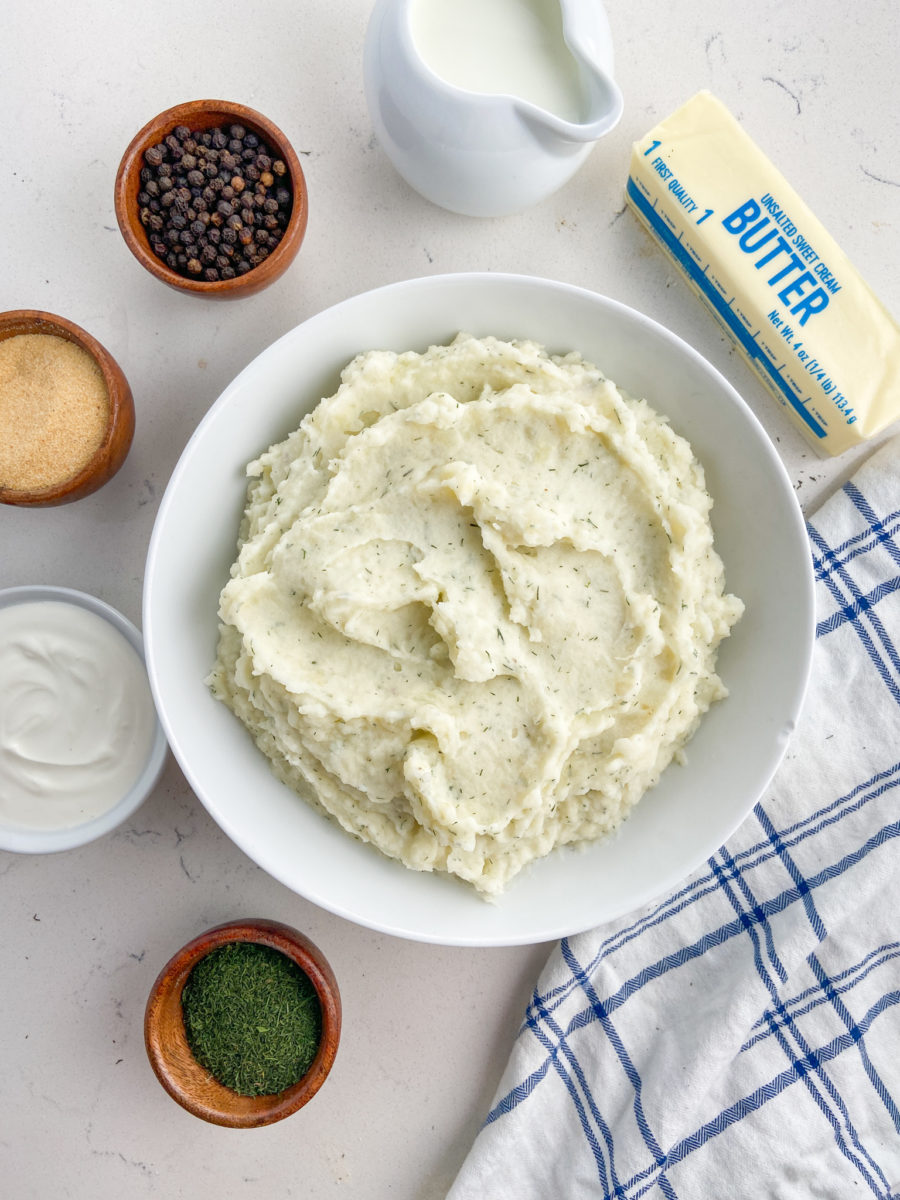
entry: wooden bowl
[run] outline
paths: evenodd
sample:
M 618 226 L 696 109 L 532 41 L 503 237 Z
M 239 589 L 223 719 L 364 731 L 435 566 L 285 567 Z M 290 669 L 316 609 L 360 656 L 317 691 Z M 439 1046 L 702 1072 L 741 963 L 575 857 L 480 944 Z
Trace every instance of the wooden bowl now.
M 250 919 L 222 924 L 192 939 L 166 964 L 153 986 L 146 1007 L 144 1027 L 146 1051 L 155 1074 L 170 1096 L 192 1114 L 214 1124 L 235 1128 L 259 1127 L 282 1120 L 309 1102 L 325 1081 L 336 1056 L 341 1031 L 341 1003 L 338 985 L 330 966 L 318 948 L 301 933 L 281 923 L 265 919 Z M 322 1018 L 321 1044 L 308 1071 L 299 1081 L 276 1095 L 242 1096 L 217 1081 L 195 1059 L 187 1042 L 182 1013 L 182 990 L 193 966 L 213 949 L 237 941 L 251 941 L 274 948 L 292 959 L 307 975 L 319 996 Z
M 59 316 L 36 310 L 18 310 L 0 313 L 0 341 L 23 333 L 55 335 L 79 346 L 90 355 L 100 368 L 106 385 L 109 401 L 108 423 L 103 440 L 92 458 L 75 474 L 42 489 L 26 490 L 0 485 L 0 503 L 21 506 L 54 506 L 74 501 L 93 493 L 109 480 L 122 466 L 132 443 L 135 425 L 135 412 L 132 392 L 123 372 L 113 357 L 96 339 L 77 325 Z M 0 437 L 6 436 L 4 430 L 0 429 Z
M 295 258 L 305 235 L 308 215 L 308 192 L 298 157 L 284 133 L 265 116 L 241 104 L 220 100 L 198 100 L 180 104 L 166 110 L 154 118 L 135 135 L 121 160 L 115 181 L 114 202 L 118 225 L 127 245 L 140 264 L 157 279 L 180 292 L 213 299 L 232 299 L 245 297 L 261 291 L 281 276 Z M 181 124 L 197 131 L 234 123 L 240 124 L 259 136 L 286 165 L 293 197 L 290 219 L 281 239 L 268 257 L 245 274 L 231 279 L 211 282 L 181 275 L 154 253 L 140 217 L 138 198 L 145 151 L 161 141 Z

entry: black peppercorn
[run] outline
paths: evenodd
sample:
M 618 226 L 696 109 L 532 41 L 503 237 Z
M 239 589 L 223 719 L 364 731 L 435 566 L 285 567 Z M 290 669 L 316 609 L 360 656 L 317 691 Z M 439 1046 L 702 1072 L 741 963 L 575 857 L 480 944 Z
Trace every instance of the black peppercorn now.
M 263 139 L 237 122 L 224 129 L 220 127 L 194 132 L 181 125 L 145 152 L 138 199 L 140 220 L 147 230 L 151 249 L 175 272 L 210 283 L 245 274 L 261 263 L 278 243 L 290 216 L 292 197 L 283 160 L 275 158 Z

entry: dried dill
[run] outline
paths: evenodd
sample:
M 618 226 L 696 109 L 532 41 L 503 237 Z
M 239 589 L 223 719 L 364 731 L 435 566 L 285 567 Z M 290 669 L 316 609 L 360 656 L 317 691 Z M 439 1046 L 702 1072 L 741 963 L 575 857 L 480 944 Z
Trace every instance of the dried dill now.
M 188 1043 L 197 1061 L 219 1081 L 239 1094 L 249 1096 L 275 1094 L 297 1082 L 310 1068 L 321 1038 L 321 1006 L 310 978 L 286 955 L 261 943 L 236 941 L 212 950 L 191 970 L 182 993 L 183 1018 Z

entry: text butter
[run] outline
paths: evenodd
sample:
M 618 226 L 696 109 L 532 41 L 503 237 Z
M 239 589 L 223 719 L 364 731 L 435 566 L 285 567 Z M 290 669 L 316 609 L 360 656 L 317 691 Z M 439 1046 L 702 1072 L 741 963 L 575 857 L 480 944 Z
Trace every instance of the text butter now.
M 628 201 L 654 237 L 668 251 L 740 347 L 767 386 L 814 446 L 825 454 L 838 454 L 869 439 L 900 417 L 900 328 L 810 210 L 719 101 L 703 90 L 634 146 L 626 192 Z

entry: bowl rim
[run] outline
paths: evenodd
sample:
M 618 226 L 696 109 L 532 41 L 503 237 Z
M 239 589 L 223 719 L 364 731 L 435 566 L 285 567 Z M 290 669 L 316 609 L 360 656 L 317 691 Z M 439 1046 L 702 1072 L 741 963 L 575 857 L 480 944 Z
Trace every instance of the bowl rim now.
M 20 507 L 50 505 L 57 499 L 72 500 L 86 496 L 108 481 L 124 462 L 132 443 L 135 429 L 135 406 L 130 386 L 118 362 L 102 343 L 80 325 L 60 315 L 38 309 L 20 309 L 0 312 L 0 341 L 19 335 L 57 336 L 78 346 L 88 354 L 101 370 L 108 395 L 109 413 L 103 440 L 87 463 L 74 475 L 40 489 L 17 489 L 0 485 L 0 502 Z M 97 478 L 98 469 L 109 459 L 116 438 L 122 438 L 114 470 Z
M 132 138 L 119 162 L 114 185 L 114 209 L 119 230 L 134 258 L 155 278 L 180 292 L 207 298 L 246 295 L 260 290 L 280 277 L 296 255 L 304 238 L 308 222 L 308 187 L 298 155 L 286 134 L 267 116 L 239 102 L 214 99 L 202 99 L 182 102 L 162 111 L 145 123 Z M 242 276 L 211 282 L 182 276 L 153 254 L 145 231 L 137 219 L 137 198 L 141 165 L 144 151 L 182 123 L 198 128 L 211 128 L 220 123 L 217 117 L 240 121 L 262 137 L 277 152 L 288 168 L 292 191 L 291 215 L 282 237 L 275 249 L 258 265 Z M 211 119 L 208 124 L 197 124 L 195 118 L 205 120 L 208 113 Z
M 27 830 L 0 823 L 0 850 L 26 854 L 56 853 L 85 845 L 106 835 L 130 818 L 149 796 L 158 781 L 166 762 L 168 743 L 154 700 L 154 731 L 147 759 L 141 772 L 127 792 L 107 811 L 85 822 L 57 830 Z M 93 595 L 64 586 L 37 584 L 16 586 L 0 590 L 0 608 L 41 601 L 53 601 L 75 605 L 103 618 L 119 632 L 137 654 L 146 672 L 146 660 L 142 635 L 135 625 L 113 606 Z
M 390 283 L 345 299 L 306 318 L 266 347 L 227 385 L 191 435 L 172 474 L 158 512 L 148 548 L 144 588 L 144 627 L 147 635 L 149 673 L 160 713 L 169 735 L 171 747 L 195 793 L 226 834 L 259 865 L 286 887 L 316 904 L 359 925 L 396 936 L 443 945 L 504 946 L 551 941 L 626 915 L 644 904 L 657 900 L 679 885 L 734 833 L 770 782 L 783 757 L 803 705 L 811 668 L 814 638 L 814 606 L 813 577 L 804 520 L 786 470 L 774 442 L 738 391 L 710 362 L 679 335 L 643 313 L 615 299 L 583 287 L 537 276 L 492 272 L 463 272 L 413 278 Z M 769 589 L 766 612 L 771 616 L 776 609 L 782 623 L 773 642 L 771 628 L 760 634 L 758 622 L 741 621 L 739 636 L 727 640 L 726 652 L 734 641 L 759 649 L 764 645 L 776 644 L 781 655 L 777 667 L 784 677 L 772 694 L 768 678 L 764 681 L 766 710 L 748 724 L 753 746 L 765 739 L 765 747 L 748 763 L 745 755 L 739 780 L 734 774 L 736 767 L 723 768 L 731 792 L 724 810 L 716 790 L 713 821 L 695 832 L 691 829 L 675 848 L 667 842 L 660 853 L 664 861 L 658 874 L 648 880 L 644 866 L 637 883 L 625 889 L 628 895 L 610 897 L 601 885 L 601 908 L 593 898 L 588 906 L 579 900 L 572 911 L 557 898 L 577 884 L 570 881 L 576 877 L 587 886 L 587 867 L 579 867 L 579 859 L 566 847 L 535 864 L 535 872 L 556 855 L 566 855 L 564 880 L 552 872 L 542 874 L 559 891 L 545 894 L 553 901 L 538 913 L 520 911 L 520 904 L 511 900 L 512 891 L 500 901 L 514 909 L 508 920 L 501 916 L 482 915 L 486 906 L 479 900 L 479 915 L 466 914 L 465 905 L 451 900 L 447 906 L 426 889 L 421 895 L 422 903 L 412 902 L 403 885 L 386 884 L 384 894 L 368 892 L 363 899 L 356 883 L 356 892 L 337 891 L 314 864 L 306 864 L 313 871 L 298 871 L 296 863 L 258 838 L 236 814 L 235 805 L 224 804 L 214 788 L 211 792 L 209 768 L 196 758 L 205 744 L 179 718 L 179 704 L 173 685 L 174 658 L 164 644 L 167 619 L 173 619 L 172 598 L 159 582 L 161 576 L 178 591 L 181 606 L 198 599 L 201 582 L 204 598 L 210 581 L 205 578 L 183 595 L 184 586 L 172 577 L 172 569 L 166 565 L 165 537 L 172 532 L 170 510 L 177 510 L 186 477 L 204 453 L 204 439 L 222 449 L 222 440 L 247 407 L 240 402 L 250 388 L 259 399 L 259 374 L 274 367 L 279 393 L 273 416 L 256 407 L 262 415 L 253 429 L 258 440 L 236 467 L 229 454 L 226 474 L 220 461 L 214 466 L 219 484 L 228 489 L 229 506 L 237 503 L 230 490 L 245 492 L 242 470 L 249 458 L 265 449 L 263 419 L 269 418 L 264 429 L 281 428 L 287 412 L 296 413 L 297 419 L 316 404 L 295 398 L 286 408 L 283 379 L 285 361 L 296 355 L 295 344 L 303 348 L 303 396 L 319 377 L 323 355 L 331 356 L 364 328 L 366 345 L 358 344 L 356 350 L 375 348 L 399 349 L 424 349 L 423 325 L 459 324 L 463 298 L 488 297 L 475 305 L 480 313 L 499 303 L 514 302 L 516 325 L 551 325 L 555 332 L 549 337 L 522 331 L 515 335 L 503 332 L 498 335 L 564 342 L 591 357 L 588 351 L 595 329 L 627 331 L 632 342 L 636 339 L 684 364 L 685 375 L 702 388 L 701 416 L 710 429 L 704 440 L 730 431 L 732 439 L 728 465 L 737 469 L 737 492 L 742 495 L 759 486 L 758 472 L 761 468 L 767 483 L 765 509 L 776 510 L 784 531 L 774 542 L 769 527 L 758 519 L 758 506 L 745 506 L 748 516 L 739 518 L 754 529 L 754 546 L 764 537 L 767 554 L 771 543 L 784 576 L 778 598 Z M 681 798 L 676 813 L 684 801 L 685 786 L 680 783 L 673 788 L 660 784 L 634 811 L 629 820 L 606 844 L 616 846 L 623 835 L 641 838 L 649 822 L 666 821 L 658 817 L 663 801 L 655 799 L 658 793 L 676 791 Z M 734 700 L 727 705 L 715 706 L 703 721 L 690 749 L 693 756 L 703 740 L 706 751 L 720 735 L 723 718 L 715 714 L 734 710 Z M 388 326 L 398 307 L 406 314 L 404 318 L 417 332 L 403 339 L 403 345 L 381 345 L 378 331 Z M 352 860 L 354 871 L 379 889 L 383 881 L 375 871 L 368 872 L 358 854 Z M 178 674 L 178 687 L 192 689 L 193 703 L 199 703 L 203 683 L 194 679 L 195 672 L 188 679 Z M 749 697 L 755 701 L 760 695 L 759 667 L 755 667 Z M 643 353 L 631 374 L 644 375 L 644 363 L 656 360 Z M 230 736 L 217 719 L 209 717 L 210 729 L 215 728 L 217 736 Z M 243 771 L 245 757 L 242 751 L 231 765 Z M 694 449 L 709 468 L 709 444 L 705 455 L 697 445 Z M 637 395 L 627 376 L 616 381 Z M 394 891 L 401 891 L 407 902 L 402 905 L 394 897 Z M 396 332 L 391 324 L 385 341 L 391 343 Z M 718 790 L 720 771 L 709 772 Z M 734 753 L 719 757 L 727 764 L 735 761 Z M 254 784 L 265 788 L 262 777 L 253 773 Z M 791 592 L 791 604 L 782 602 L 785 589 Z M 510 324 L 504 308 L 498 324 Z M 340 861 L 345 869 L 351 857 L 349 851 Z M 348 846 L 356 840 L 339 831 Z M 221 537 L 237 537 L 237 522 L 234 529 Z M 719 469 L 720 490 L 717 499 L 721 502 L 723 477 Z M 388 303 L 390 293 L 397 293 L 397 304 Z M 616 379 L 616 373 L 601 362 L 601 367 Z M 313 832 L 318 846 L 321 835 L 303 826 L 305 832 Z M 578 332 L 570 334 L 573 313 Z M 726 732 L 733 728 L 733 719 L 724 722 Z M 349 354 L 338 364 L 343 368 L 353 355 Z M 533 897 L 523 908 L 536 909 Z M 769 662 L 774 652 L 768 649 L 763 657 Z M 363 848 L 376 858 L 379 853 L 370 847 Z M 217 494 L 217 512 L 221 513 L 221 496 Z M 696 402 L 689 402 L 687 412 L 692 412 Z M 204 559 L 204 570 L 214 566 Z M 525 885 L 516 879 L 513 889 Z M 732 514 L 739 510 L 729 501 Z M 227 578 L 226 565 L 220 583 Z M 184 638 L 177 639 L 182 651 Z M 755 453 L 748 456 L 751 445 Z
M 256 1128 L 279 1121 L 299 1110 L 317 1094 L 332 1069 L 339 1046 L 342 1021 L 342 1008 L 339 984 L 325 955 L 314 942 L 295 928 L 270 918 L 245 918 L 223 922 L 191 938 L 164 965 L 150 990 L 144 1014 L 144 1043 L 149 1062 L 157 1078 L 170 1097 L 189 1112 L 207 1122 L 231 1128 Z M 251 942 L 272 947 L 286 955 L 306 974 L 316 991 L 321 1008 L 322 1026 L 317 1052 L 305 1075 L 278 1094 L 249 1097 L 233 1092 L 207 1074 L 203 1084 L 214 1096 L 221 1096 L 222 1105 L 200 1099 L 170 1067 L 170 1057 L 186 1056 L 203 1072 L 192 1055 L 182 1026 L 176 1025 L 175 1038 L 164 1036 L 162 1025 L 165 1014 L 180 1004 L 182 990 L 193 966 L 213 950 L 235 942 Z

